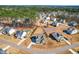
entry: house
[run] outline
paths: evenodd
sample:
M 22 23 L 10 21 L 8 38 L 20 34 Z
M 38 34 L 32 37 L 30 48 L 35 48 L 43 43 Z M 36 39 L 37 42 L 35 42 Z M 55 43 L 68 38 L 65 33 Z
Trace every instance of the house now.
M 40 44 L 44 42 L 44 36 L 43 35 L 39 35 L 37 36 L 32 36 L 31 39 L 32 42 L 38 44 Z
M 44 24 L 45 23 L 49 22 L 50 18 L 51 17 L 47 16 L 43 19 Z
M 59 26 L 60 23 L 59 23 L 56 21 L 51 24 L 51 25 L 56 27 Z
M 3 26 L 0 26 L 0 30 L 4 29 L 3 28 Z
M 22 26 L 23 20 L 21 19 L 17 19 L 12 21 L 12 26 L 14 27 L 18 27 Z
M 73 27 L 69 27 L 68 29 L 64 30 L 65 33 L 70 34 L 74 34 L 78 33 L 78 30 L 77 29 Z
M 50 20 L 50 19 L 49 15 L 47 18 L 46 16 L 46 20 Z
M 65 19 L 61 19 L 59 22 L 61 23 L 65 23 L 66 22 Z
M 0 54 L 6 54 L 6 50 L 5 52 L 4 50 L 0 48 Z
M 24 31 L 16 31 L 16 32 L 15 36 L 19 39 L 22 39 L 26 37 L 26 32 Z
M 62 34 L 55 32 L 54 31 L 51 35 L 55 40 L 59 42 L 59 41 L 63 40 L 61 39 L 65 37 L 62 36 Z
M 28 27 L 33 25 L 32 22 L 32 20 L 28 18 L 24 18 L 24 19 L 13 20 L 12 22 L 12 26 L 15 27 Z
M 56 20 L 57 22 L 57 18 L 51 17 L 51 20 L 55 22 Z
M 78 22 L 72 21 L 67 24 L 70 26 L 77 26 L 78 24 L 76 23 Z
M 2 32 L 4 34 L 6 34 L 11 35 L 15 33 L 17 31 L 13 28 L 9 27 L 5 27 Z

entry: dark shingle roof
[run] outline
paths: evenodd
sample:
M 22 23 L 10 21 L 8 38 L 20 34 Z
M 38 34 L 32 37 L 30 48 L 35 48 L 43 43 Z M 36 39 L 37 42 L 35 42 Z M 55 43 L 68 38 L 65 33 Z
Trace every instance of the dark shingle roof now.
M 31 38 L 32 42 L 37 43 L 42 43 L 44 39 L 43 35 L 40 35 L 36 36 L 32 36 Z

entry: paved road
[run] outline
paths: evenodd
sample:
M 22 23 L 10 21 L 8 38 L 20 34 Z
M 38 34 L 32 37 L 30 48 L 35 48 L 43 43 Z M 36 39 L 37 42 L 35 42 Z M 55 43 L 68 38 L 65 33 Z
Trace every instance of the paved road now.
M 28 49 L 22 46 L 23 45 L 18 45 L 16 44 L 3 39 L 0 39 L 0 43 L 5 44 L 18 49 L 26 51 L 31 51 L 31 49 Z
M 34 54 L 38 53 L 39 54 L 54 54 L 63 52 L 69 49 L 76 48 L 74 47 L 79 47 L 79 43 L 74 43 L 71 45 L 65 45 L 67 46 L 57 48 L 51 51 L 47 51 L 41 50 L 42 51 L 37 51 L 30 49 L 28 49 L 24 47 L 21 45 L 18 46 L 17 44 L 10 42 L 6 40 L 0 39 L 0 43 L 8 45 L 10 45 L 10 46 L 21 50 L 28 51 Z
M 23 39 L 18 42 L 17 45 L 21 45 L 20 44 L 25 41 L 24 37 Z M 4 49 L 3 47 L 3 50 L 6 50 L 10 48 L 9 44 L 8 47 L 7 45 Z
M 79 47 L 79 43 L 74 43 L 71 45 L 65 45 L 67 46 L 57 48 L 51 51 L 46 51 L 42 50 L 44 51 L 33 52 L 36 54 L 37 53 L 42 54 L 40 53 L 47 54 L 56 54 L 61 53 L 68 50 L 69 49 L 76 48 L 74 47 Z

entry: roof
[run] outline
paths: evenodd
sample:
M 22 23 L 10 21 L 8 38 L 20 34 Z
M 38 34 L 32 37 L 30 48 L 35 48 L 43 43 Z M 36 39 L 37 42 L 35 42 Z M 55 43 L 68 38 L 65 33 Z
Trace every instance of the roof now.
M 67 28 L 69 29 L 64 30 L 65 33 L 70 34 L 76 34 L 77 33 L 77 29 L 76 29 L 72 27 Z
M 16 33 L 16 37 L 19 38 L 26 36 L 26 34 L 23 34 L 27 32 L 23 31 L 17 31 Z
M 7 53 L 0 48 L 0 54 L 5 54 Z
M 56 21 L 57 21 L 57 18 L 51 18 L 51 20 Z
M 53 26 L 57 26 L 58 24 L 58 22 L 56 21 L 52 23 Z
M 10 29 L 11 28 L 7 27 L 3 29 L 3 32 L 7 32 L 8 33 Z
M 36 43 L 37 36 L 32 36 L 31 39 L 32 42 Z
M 10 27 L 5 27 L 3 30 L 4 33 L 9 34 L 13 34 L 11 33 L 15 32 L 15 29 L 14 29 Z
M 60 33 L 54 32 L 51 34 L 57 41 L 59 41 L 61 36 L 62 36 Z
M 38 35 L 38 39 L 35 41 L 38 43 L 42 43 L 42 42 L 44 39 L 43 35 Z
M 79 24 L 75 21 L 72 21 L 67 24 L 70 26 L 75 26 Z
M 42 43 L 44 39 L 43 35 L 40 35 L 36 36 L 32 36 L 31 38 L 32 42 L 37 43 Z
M 65 19 L 62 19 L 58 22 L 63 23 L 64 23 Z

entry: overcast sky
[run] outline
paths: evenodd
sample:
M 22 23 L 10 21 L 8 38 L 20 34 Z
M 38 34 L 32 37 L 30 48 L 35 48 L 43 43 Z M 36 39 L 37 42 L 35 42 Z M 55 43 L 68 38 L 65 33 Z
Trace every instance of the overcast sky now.
M 79 0 L 0 0 L 0 5 L 79 5 Z

